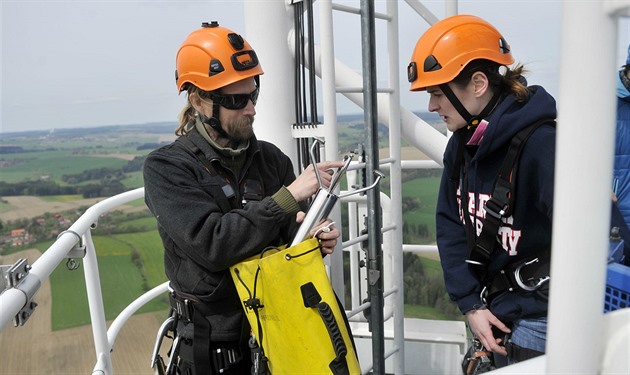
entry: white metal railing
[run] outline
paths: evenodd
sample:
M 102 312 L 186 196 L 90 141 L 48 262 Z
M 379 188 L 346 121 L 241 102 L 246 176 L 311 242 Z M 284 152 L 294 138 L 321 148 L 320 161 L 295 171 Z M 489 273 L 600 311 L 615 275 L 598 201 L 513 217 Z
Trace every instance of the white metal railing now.
M 88 208 L 70 228 L 60 234 L 55 242 L 30 266 L 23 267 L 17 283 L 0 294 L 0 333 L 15 317 L 19 317 L 18 323 L 22 325 L 28 316 L 24 315 L 25 311 L 30 314 L 32 299 L 44 280 L 48 279 L 56 267 L 70 257 L 83 256 L 84 270 L 90 315 L 97 361 L 93 371 L 94 374 L 113 374 L 111 352 L 120 329 L 133 314 L 142 306 L 167 290 L 167 283 L 163 283 L 144 294 L 122 311 L 112 324 L 108 333 L 105 317 L 96 253 L 91 234 L 91 229 L 95 228 L 100 216 L 114 208 L 124 204 L 144 197 L 144 188 L 139 188 L 108 198 Z

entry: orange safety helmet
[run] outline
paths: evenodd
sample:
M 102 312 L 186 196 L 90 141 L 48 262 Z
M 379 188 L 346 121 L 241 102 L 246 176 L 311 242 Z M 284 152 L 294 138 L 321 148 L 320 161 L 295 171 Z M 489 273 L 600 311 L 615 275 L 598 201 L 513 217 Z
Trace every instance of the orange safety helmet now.
M 478 59 L 487 59 L 503 65 L 509 65 L 513 63 L 514 59 L 510 51 L 510 47 L 499 31 L 486 21 L 478 17 L 470 15 L 456 15 L 442 20 L 430 27 L 420 38 L 417 43 L 412 56 L 412 61 L 408 67 L 408 79 L 411 84 L 411 91 L 424 90 L 428 87 L 444 84 L 453 80 L 469 62 Z
M 255 52 L 247 41 L 238 34 L 224 27 L 219 26 L 218 22 L 214 21 L 210 23 L 204 22 L 202 28 L 190 33 L 179 49 L 176 58 L 176 82 L 179 93 L 186 89 L 186 84 L 190 83 L 205 91 L 213 91 L 238 81 L 264 74 Z

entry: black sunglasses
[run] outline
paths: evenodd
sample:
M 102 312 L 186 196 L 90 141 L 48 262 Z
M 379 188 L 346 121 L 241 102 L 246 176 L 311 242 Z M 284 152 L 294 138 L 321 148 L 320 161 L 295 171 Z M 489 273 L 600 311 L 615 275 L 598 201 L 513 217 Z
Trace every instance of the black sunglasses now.
M 246 107 L 250 99 L 255 106 L 256 104 L 259 93 L 259 89 L 257 88 L 249 94 L 232 94 L 208 93 L 208 97 L 215 102 L 220 105 L 227 109 L 234 110 L 242 109 Z

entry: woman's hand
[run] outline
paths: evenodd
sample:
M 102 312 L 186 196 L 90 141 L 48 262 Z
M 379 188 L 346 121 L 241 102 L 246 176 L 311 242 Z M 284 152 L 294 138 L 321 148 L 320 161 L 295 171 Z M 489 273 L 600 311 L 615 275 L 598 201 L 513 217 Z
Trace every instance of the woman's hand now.
M 491 329 L 494 327 L 505 333 L 509 333 L 510 329 L 487 309 L 480 309 L 476 310 L 471 310 L 465 314 L 470 328 L 486 349 L 506 357 L 507 353 L 501 338 L 495 338 Z

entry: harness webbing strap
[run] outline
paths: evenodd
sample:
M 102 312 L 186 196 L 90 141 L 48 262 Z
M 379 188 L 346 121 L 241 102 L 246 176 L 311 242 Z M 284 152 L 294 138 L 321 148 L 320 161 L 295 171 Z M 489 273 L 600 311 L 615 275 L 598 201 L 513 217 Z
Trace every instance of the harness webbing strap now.
M 229 201 L 228 203 L 232 202 L 232 199 L 235 195 L 234 191 L 227 178 L 221 174 L 217 172 L 217 171 L 209 160 L 207 160 L 205 156 L 201 150 L 186 136 L 182 136 L 176 139 L 186 146 L 194 155 L 203 166 L 204 168 L 210 176 L 219 176 L 224 179 L 225 183 L 222 188 L 223 193 Z M 217 199 L 216 202 L 224 212 L 228 212 L 233 208 L 231 205 L 220 199 Z
M 485 283 L 488 263 L 494 252 L 497 242 L 497 233 L 502 223 L 502 219 L 508 217 L 512 212 L 515 195 L 516 177 L 520 156 L 524 145 L 533 132 L 545 123 L 555 124 L 554 119 L 542 119 L 518 132 L 512 139 L 505 158 L 499 170 L 491 198 L 486 203 L 484 207 L 486 213 L 482 229 L 473 246 L 470 246 L 468 262 L 476 267 L 481 282 Z M 466 220 L 467 224 L 471 225 L 470 220 Z M 466 193 L 462 191 L 462 197 Z M 467 213 L 463 216 L 468 217 Z
M 193 339 L 193 355 L 195 371 L 196 374 L 201 374 L 212 368 L 209 355 L 210 351 L 210 342 L 211 328 L 209 322 L 198 310 L 193 308 L 193 330 L 194 334 Z
M 192 358 L 185 358 L 192 362 L 197 374 L 207 373 L 212 368 L 209 355 L 210 351 L 210 344 L 211 328 L 210 323 L 205 316 L 231 311 L 226 305 L 214 304 L 205 304 L 190 295 L 172 290 L 169 294 L 169 301 L 176 317 L 186 323 L 186 332 L 178 331 L 177 335 L 187 339 L 192 339 Z M 173 358 L 172 361 L 177 359 Z
M 205 170 L 211 175 L 216 175 L 218 174 L 215 169 L 212 165 L 206 158 L 202 151 L 186 136 L 182 136 L 177 139 L 179 141 L 187 147 L 203 165 Z
M 459 133 L 459 138 L 456 150 L 456 154 L 453 169 L 450 178 L 454 181 L 460 180 L 461 172 L 461 165 L 463 160 L 465 147 L 466 143 L 466 139 L 468 138 L 468 133 L 472 135 L 472 130 L 465 127 L 455 131 Z
M 546 353 L 540 352 L 532 349 L 521 347 L 517 345 L 510 341 L 506 344 L 506 350 L 508 354 L 508 358 L 513 361 L 520 362 L 537 357 Z

